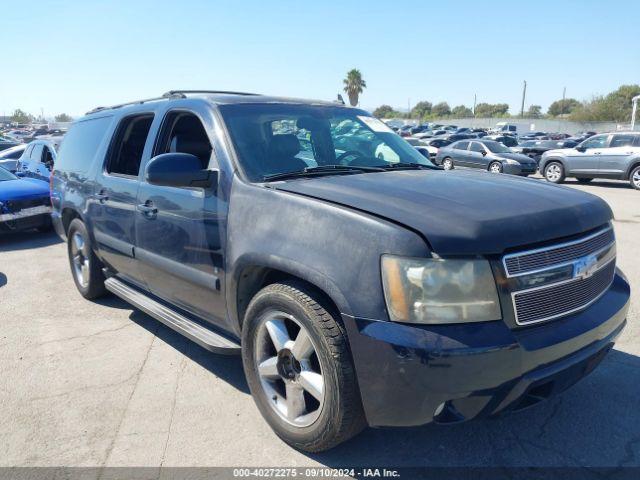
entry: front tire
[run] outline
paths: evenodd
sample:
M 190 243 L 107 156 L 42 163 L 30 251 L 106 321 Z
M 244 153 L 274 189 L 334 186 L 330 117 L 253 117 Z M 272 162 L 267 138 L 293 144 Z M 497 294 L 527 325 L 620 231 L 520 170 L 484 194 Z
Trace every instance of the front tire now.
M 442 165 L 444 169 L 445 170 L 450 170 L 454 169 L 454 167 L 453 160 L 449 157 L 443 158 Z
M 243 364 L 248 384 L 255 402 L 262 415 L 279 437 L 295 448 L 310 452 L 327 450 L 359 433 L 366 425 L 356 378 L 345 331 L 337 316 L 327 308 L 319 295 L 302 283 L 293 281 L 269 285 L 255 295 L 248 307 L 243 327 L 242 342 Z
M 630 185 L 635 189 L 640 190 L 640 166 L 636 166 L 631 172 L 629 177 Z
M 549 162 L 544 169 L 544 175 L 546 180 L 552 183 L 559 184 L 563 182 L 565 178 L 565 173 L 563 165 L 559 162 Z
M 502 163 L 498 161 L 494 161 L 489 164 L 488 168 L 489 172 L 494 173 L 502 173 L 503 171 L 503 167 Z
M 80 219 L 74 219 L 70 224 L 67 234 L 67 245 L 69 261 L 73 278 L 77 288 L 81 295 L 87 299 L 95 299 L 103 296 L 106 292 L 104 284 L 105 278 L 102 271 L 102 264 L 93 251 L 87 229 L 84 224 Z

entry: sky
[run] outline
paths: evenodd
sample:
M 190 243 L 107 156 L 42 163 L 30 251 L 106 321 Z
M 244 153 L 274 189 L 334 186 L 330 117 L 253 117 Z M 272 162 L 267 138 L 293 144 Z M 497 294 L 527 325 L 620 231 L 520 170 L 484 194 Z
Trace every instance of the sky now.
M 35 115 L 51 116 L 62 112 L 77 116 L 95 107 L 159 95 L 170 89 L 193 88 L 231 90 L 320 99 L 335 99 L 347 71 L 358 67 L 368 85 L 359 104 L 369 111 L 384 103 L 403 110 L 421 100 L 473 107 L 473 101 L 510 104 L 510 113 L 519 113 L 524 79 L 528 82 L 525 108 L 532 104 L 542 105 L 543 111 L 567 89 L 567 96 L 582 100 L 612 91 L 622 84 L 640 83 L 640 51 L 637 41 L 640 0 L 416 1 L 334 1 L 274 0 L 90 1 L 0 0 L 0 42 L 2 49 L 0 67 L 0 115 L 11 114 L 17 107 Z

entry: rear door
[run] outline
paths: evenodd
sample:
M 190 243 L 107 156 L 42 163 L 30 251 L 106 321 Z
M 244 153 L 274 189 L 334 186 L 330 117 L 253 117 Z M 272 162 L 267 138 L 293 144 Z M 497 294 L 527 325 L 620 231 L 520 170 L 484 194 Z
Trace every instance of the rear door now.
M 222 234 L 227 212 L 227 202 L 219 196 L 218 189 L 182 188 L 152 185 L 142 181 L 138 194 L 137 204 L 139 209 L 135 216 L 137 242 L 135 252 L 149 290 L 161 298 L 189 312 L 218 325 L 224 325 L 226 312 L 223 293 L 224 277 L 224 261 L 222 243 Z M 169 152 L 190 153 L 199 158 L 203 169 L 218 168 L 208 133 L 214 131 L 215 122 L 209 109 L 180 109 L 169 110 L 164 116 L 154 151 L 154 156 Z
M 153 145 L 147 145 L 149 133 L 154 117 L 154 113 L 139 113 L 123 117 L 117 126 L 106 156 L 102 170 L 97 174 L 95 193 L 89 206 L 94 236 L 103 262 L 125 279 L 140 286 L 145 286 L 134 255 L 136 205 L 139 185 L 139 173 L 143 157 L 150 154 Z
M 486 169 L 487 164 L 485 147 L 479 142 L 470 142 L 468 159 L 469 161 L 469 166 L 476 168 L 481 168 Z
M 629 160 L 634 153 L 637 153 L 639 149 L 633 145 L 638 143 L 638 139 L 640 139 L 640 134 L 621 133 L 619 134 L 613 134 L 608 147 L 603 152 L 600 158 L 599 169 L 599 176 L 614 178 L 622 178 L 626 177 L 626 173 L 629 165 Z
M 470 142 L 466 141 L 457 141 L 453 146 L 452 151 L 453 155 L 454 163 L 459 166 L 471 166 L 471 162 L 469 157 L 469 153 L 467 149 Z

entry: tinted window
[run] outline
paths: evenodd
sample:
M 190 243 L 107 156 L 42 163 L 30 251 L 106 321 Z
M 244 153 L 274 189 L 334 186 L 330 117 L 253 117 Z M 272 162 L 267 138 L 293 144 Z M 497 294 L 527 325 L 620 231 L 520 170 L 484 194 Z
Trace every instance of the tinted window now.
M 49 168 L 52 168 L 54 164 L 54 159 L 53 154 L 50 148 L 45 145 L 43 151 L 42 155 L 41 162 Z
M 582 143 L 582 147 L 589 149 L 590 148 L 603 148 L 607 146 L 608 135 L 599 135 L 591 138 L 587 140 Z
M 511 152 L 511 150 L 502 144 L 495 141 L 487 141 L 482 143 L 486 146 L 488 150 L 494 153 L 507 153 Z
M 211 154 L 212 148 L 205 130 L 201 122 L 198 117 L 191 113 L 185 112 L 176 111 L 169 112 L 165 118 L 157 146 L 155 155 L 166 153 L 188 153 L 194 155 L 200 159 L 203 169 L 207 169 Z
M 476 142 L 472 142 L 471 145 L 470 150 L 474 152 L 482 153 L 485 152 L 485 151 L 483 147 L 480 143 Z
M 634 140 L 639 136 L 634 135 L 624 134 L 617 134 L 613 136 L 611 142 L 610 147 L 617 147 L 630 146 L 634 144 Z
M 458 142 L 454 145 L 453 146 L 454 149 L 461 150 L 465 150 L 468 148 L 469 142 L 465 141 L 462 141 Z
M 88 170 L 104 138 L 107 129 L 111 123 L 112 116 L 87 119 L 73 124 L 63 141 L 58 154 L 57 169 L 61 169 L 78 172 L 84 172 Z
M 113 142 L 110 148 L 107 164 L 107 172 L 113 174 L 117 174 L 129 176 L 137 176 L 139 172 L 142 156 L 147 138 L 153 119 L 153 115 L 145 114 L 147 115 L 132 116 L 122 119 L 116 131 Z

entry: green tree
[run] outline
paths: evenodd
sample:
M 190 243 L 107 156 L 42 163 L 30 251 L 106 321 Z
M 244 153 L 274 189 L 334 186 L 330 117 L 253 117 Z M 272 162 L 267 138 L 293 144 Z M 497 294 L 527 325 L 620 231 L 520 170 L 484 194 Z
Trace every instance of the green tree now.
M 572 113 L 573 111 L 581 105 L 579 101 L 573 98 L 567 98 L 563 100 L 562 99 L 555 101 L 550 105 L 547 111 L 548 115 L 555 116 Z
M 480 103 L 476 105 L 475 114 L 476 117 L 498 117 L 507 116 L 508 112 L 508 104 L 503 103 L 499 104 Z
M 61 114 L 55 116 L 55 121 L 58 122 L 70 122 L 74 119 L 72 117 L 65 113 L 61 113 Z
M 464 118 L 473 117 L 473 113 L 471 109 L 463 105 L 459 105 L 455 107 L 454 107 L 451 112 L 452 116 L 456 117 L 457 118 Z
M 27 123 L 33 120 L 33 116 L 25 112 L 20 109 L 16 109 L 13 114 L 11 118 L 12 122 L 21 123 Z
M 431 102 L 425 101 L 420 101 L 412 108 L 410 114 L 412 118 L 422 119 L 427 117 L 431 114 L 433 106 Z
M 391 106 L 384 104 L 377 108 L 373 111 L 373 115 L 378 118 L 392 118 L 396 117 L 400 114 L 394 110 Z
M 527 112 L 525 112 L 525 116 L 529 118 L 540 118 L 542 115 L 542 107 L 539 105 L 530 105 L 530 106 Z
M 570 116 L 571 120 L 584 122 L 587 121 L 605 121 L 628 122 L 630 121 L 632 106 L 631 101 L 633 97 L 640 94 L 640 85 L 622 85 L 621 87 L 605 96 L 595 96 L 590 100 L 584 102 L 573 111 Z
M 361 72 L 357 69 L 353 69 L 348 72 L 346 77 L 343 81 L 344 85 L 344 91 L 347 93 L 351 106 L 357 106 L 359 99 L 359 95 L 363 93 L 364 88 L 366 88 L 366 82 L 362 77 Z
M 446 116 L 450 114 L 451 110 L 447 102 L 441 102 L 433 106 L 431 111 L 434 117 L 438 118 Z

